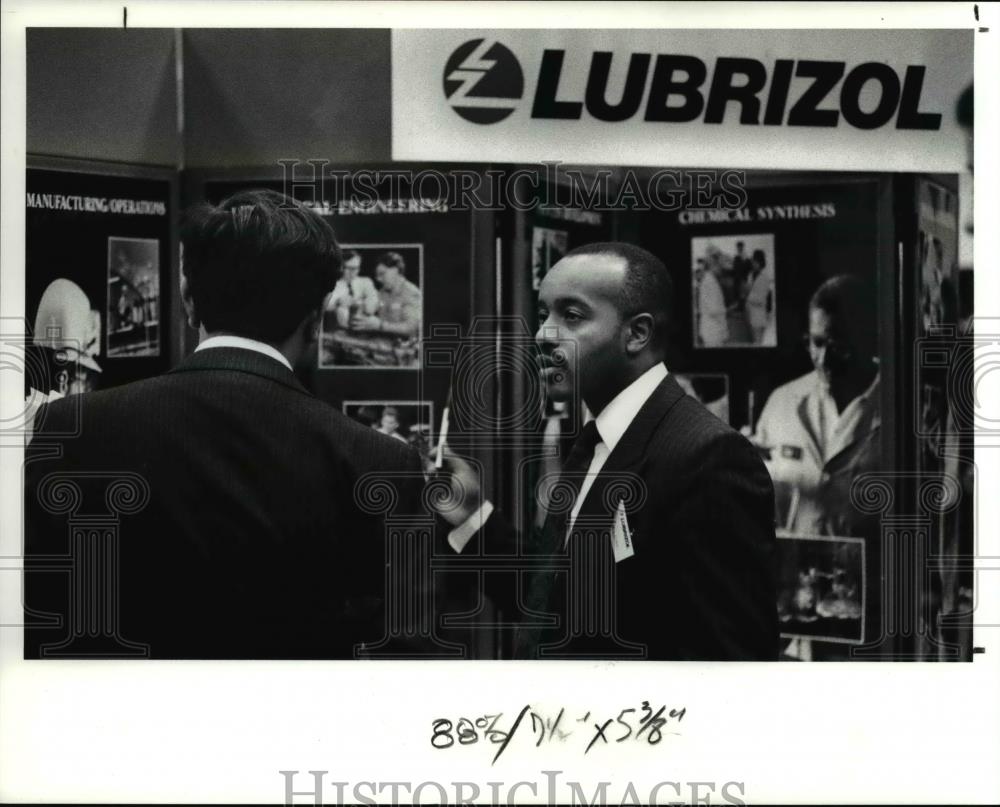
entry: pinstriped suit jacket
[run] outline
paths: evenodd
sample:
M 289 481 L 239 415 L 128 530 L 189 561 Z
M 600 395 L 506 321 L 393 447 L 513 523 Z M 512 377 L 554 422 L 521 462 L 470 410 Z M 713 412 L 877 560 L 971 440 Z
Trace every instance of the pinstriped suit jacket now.
M 310 394 L 284 365 L 260 353 L 234 348 L 212 348 L 195 353 L 168 374 L 124 386 L 57 401 L 40 410 L 26 473 L 26 545 L 30 555 L 57 557 L 68 552 L 69 515 L 108 511 L 103 495 L 110 477 L 137 474 L 149 487 L 149 501 L 138 513 L 121 515 L 118 521 L 117 630 L 125 641 L 147 645 L 153 658 L 351 658 L 354 642 L 380 639 L 385 575 L 382 517 L 364 513 L 355 500 L 355 482 L 367 472 L 402 473 L 399 508 L 417 508 L 422 480 L 420 460 L 410 447 L 354 422 Z M 26 575 L 27 605 L 68 618 L 67 581 L 52 573 Z M 51 473 L 70 476 L 83 493 L 76 514 L 53 514 L 38 502 Z M 27 629 L 25 657 L 37 657 L 39 645 L 59 641 L 64 629 Z M 59 446 L 59 459 L 43 458 L 48 446 Z M 78 436 L 58 437 L 74 430 L 78 420 Z
M 547 528 L 527 539 L 519 551 L 552 558 L 550 566 L 522 576 L 520 591 L 505 602 L 506 610 L 522 620 L 514 642 L 514 655 L 525 658 L 573 656 L 693 660 L 776 660 L 778 643 L 773 485 L 762 461 L 750 442 L 706 410 L 668 375 L 645 403 L 605 463 L 583 503 L 568 541 Z M 518 536 L 501 517 L 491 517 L 479 536 L 486 553 L 517 553 Z M 635 555 L 615 564 L 608 532 L 623 497 Z M 611 637 L 600 635 L 603 626 L 614 629 Z M 633 497 L 637 479 L 642 493 Z

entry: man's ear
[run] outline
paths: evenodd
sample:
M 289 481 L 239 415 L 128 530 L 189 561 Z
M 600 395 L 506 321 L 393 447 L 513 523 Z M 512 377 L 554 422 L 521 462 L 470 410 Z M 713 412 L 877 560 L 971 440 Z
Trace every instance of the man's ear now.
M 179 284 L 180 294 L 184 307 L 188 324 L 192 328 L 197 330 L 200 326 L 200 320 L 195 310 L 194 304 L 190 289 L 190 285 L 184 272 L 182 263 L 180 270 L 180 280 Z
M 322 314 L 323 310 L 321 307 L 313 310 L 307 314 L 302 324 L 302 329 L 303 340 L 305 344 L 318 341 Z
M 654 317 L 647 313 L 641 313 L 630 318 L 627 324 L 626 340 L 625 344 L 626 352 L 631 355 L 636 355 L 649 346 L 653 340 L 654 328 Z

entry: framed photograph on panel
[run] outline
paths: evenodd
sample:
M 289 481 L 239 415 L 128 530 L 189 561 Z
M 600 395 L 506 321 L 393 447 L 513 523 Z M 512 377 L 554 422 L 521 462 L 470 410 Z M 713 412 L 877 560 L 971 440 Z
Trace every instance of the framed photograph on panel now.
M 691 239 L 692 276 L 692 316 L 694 347 L 701 348 L 772 347 L 777 346 L 775 262 L 774 234 L 695 237 Z
M 864 641 L 866 594 L 865 542 L 863 538 L 835 537 L 779 533 L 777 543 L 778 607 L 780 635 L 784 638 L 800 638 L 858 645 Z
M 917 184 L 917 235 L 916 256 L 919 274 L 919 311 L 917 320 L 924 335 L 944 325 L 953 325 L 957 322 L 958 206 L 958 194 L 937 183 L 922 178 Z
M 112 358 L 146 356 L 158 356 L 160 352 L 160 286 L 159 243 L 158 239 L 108 237 L 106 310 L 107 314 L 107 355 Z
M 423 316 L 423 244 L 343 244 L 341 276 L 323 304 L 318 365 L 321 369 L 344 368 L 420 369 L 420 344 Z

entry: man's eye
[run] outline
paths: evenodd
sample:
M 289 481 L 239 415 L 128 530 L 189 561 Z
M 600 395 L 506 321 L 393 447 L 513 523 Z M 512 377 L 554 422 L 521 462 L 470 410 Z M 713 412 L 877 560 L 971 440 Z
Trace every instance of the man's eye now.
M 582 319 L 582 315 L 578 312 L 573 310 L 568 310 L 563 314 L 563 319 L 568 322 L 574 322 L 578 321 Z

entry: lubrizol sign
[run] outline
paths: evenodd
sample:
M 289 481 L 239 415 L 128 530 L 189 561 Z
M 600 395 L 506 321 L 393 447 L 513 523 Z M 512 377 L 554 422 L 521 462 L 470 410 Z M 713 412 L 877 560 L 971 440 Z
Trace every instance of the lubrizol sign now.
M 421 30 L 392 31 L 393 158 L 399 160 L 534 162 L 553 160 L 578 163 L 720 167 L 901 171 L 962 171 L 968 156 L 954 114 L 957 97 L 973 79 L 973 36 L 971 30 L 600 30 Z

